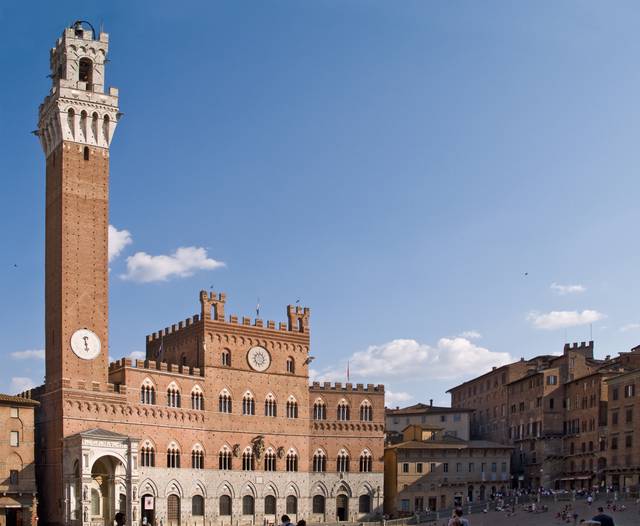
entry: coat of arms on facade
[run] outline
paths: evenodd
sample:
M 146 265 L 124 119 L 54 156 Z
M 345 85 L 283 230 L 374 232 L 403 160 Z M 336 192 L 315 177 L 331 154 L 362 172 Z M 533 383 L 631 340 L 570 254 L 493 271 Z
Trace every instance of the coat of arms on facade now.
M 239 457 L 240 453 L 240 445 L 238 444 L 234 444 L 232 450 L 234 458 L 235 457 Z
M 285 450 L 282 446 L 277 449 L 277 457 L 280 459 L 284 458 L 285 454 Z
M 265 447 L 264 442 L 264 438 L 262 435 L 258 435 L 252 440 L 253 448 L 253 452 L 257 460 L 261 460 Z

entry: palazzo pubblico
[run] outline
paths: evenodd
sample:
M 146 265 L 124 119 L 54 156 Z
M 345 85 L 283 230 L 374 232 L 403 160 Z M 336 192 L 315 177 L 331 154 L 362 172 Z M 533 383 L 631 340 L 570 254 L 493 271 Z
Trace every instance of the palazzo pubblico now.
M 380 511 L 383 501 L 384 386 L 380 385 L 309 383 L 310 310 L 289 305 L 285 323 L 225 315 L 226 295 L 202 291 L 199 296 L 200 313 L 146 337 L 146 360 L 123 359 L 108 364 L 108 226 L 110 145 L 119 120 L 118 89 L 104 89 L 109 36 L 105 33 L 96 34 L 90 24 L 78 22 L 65 30 L 50 53 L 52 88 L 40 107 L 38 133 L 46 158 L 46 284 L 45 288 L 46 382 L 29 394 L 37 401 L 35 442 L 40 524 L 111 525 L 117 512 L 124 512 L 127 525 L 198 525 L 275 523 L 282 512 L 314 523 L 364 519 Z

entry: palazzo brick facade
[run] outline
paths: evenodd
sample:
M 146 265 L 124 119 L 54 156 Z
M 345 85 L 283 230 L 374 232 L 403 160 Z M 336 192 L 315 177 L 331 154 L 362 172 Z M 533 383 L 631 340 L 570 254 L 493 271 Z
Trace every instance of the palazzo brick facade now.
M 41 403 L 36 416 L 37 471 L 41 497 L 40 524 L 111 525 L 117 512 L 124 512 L 127 524 L 197 525 L 274 523 L 281 513 L 315 522 L 362 519 L 375 515 L 383 507 L 384 389 L 383 385 L 309 383 L 310 309 L 288 305 L 285 323 L 225 315 L 226 295 L 204 290 L 199 293 L 200 312 L 146 337 L 146 360 L 123 359 L 108 364 L 108 197 L 110 144 L 119 118 L 118 89 L 105 90 L 104 73 L 109 40 L 107 33 L 96 34 L 85 22 L 65 29 L 51 53 L 52 89 L 40 108 L 39 135 L 46 158 L 46 382 L 29 394 Z

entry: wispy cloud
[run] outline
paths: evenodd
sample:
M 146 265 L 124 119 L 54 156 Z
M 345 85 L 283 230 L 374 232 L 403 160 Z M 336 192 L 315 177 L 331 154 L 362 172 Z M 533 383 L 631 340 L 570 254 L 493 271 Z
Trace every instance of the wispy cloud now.
M 640 323 L 630 323 L 620 327 L 620 331 L 622 332 L 626 332 L 640 329 Z
M 404 404 L 413 399 L 412 395 L 406 392 L 393 392 L 385 389 L 385 406 L 392 407 Z
M 12 377 L 10 387 L 12 393 L 15 394 L 19 393 L 32 388 L 36 386 L 36 384 L 31 378 L 25 377 Z
M 527 319 L 535 328 L 547 330 L 551 330 L 579 326 L 593 323 L 605 318 L 607 316 L 595 310 L 583 310 L 582 312 L 574 311 L 553 311 L 546 313 L 540 313 L 536 311 L 532 311 L 527 315 Z
M 212 270 L 223 267 L 225 263 L 208 257 L 206 249 L 199 247 L 180 247 L 172 255 L 150 255 L 144 252 L 139 252 L 127 258 L 127 272 L 121 275 L 121 279 L 144 283 L 159 281 L 165 281 L 175 277 L 188 277 L 200 270 Z
M 551 290 L 558 295 L 565 295 L 585 292 L 586 288 L 580 284 L 574 284 L 564 285 L 553 282 L 550 286 Z
M 479 339 L 483 336 L 479 332 L 472 330 L 468 331 L 465 331 L 460 334 L 460 337 L 465 338 L 470 340 L 475 339 Z
M 146 356 L 146 353 L 142 351 L 133 351 L 129 354 L 128 358 L 132 359 L 133 360 L 144 360 Z
M 30 359 L 45 360 L 45 350 L 23 350 L 21 351 L 15 351 L 10 353 L 11 357 L 18 360 L 26 360 Z
M 130 232 L 126 230 L 119 230 L 112 225 L 108 225 L 108 261 L 110 262 L 119 256 L 126 246 L 130 245 L 133 241 Z
M 382 383 L 423 379 L 427 374 L 430 380 L 447 380 L 459 378 L 491 369 L 492 366 L 500 366 L 515 360 L 507 352 L 494 352 L 475 344 L 467 338 L 456 337 L 454 338 L 441 338 L 434 347 L 411 339 L 397 339 L 378 345 L 371 345 L 365 350 L 353 353 L 349 358 L 351 376 Z M 345 370 L 337 368 L 329 368 L 321 371 L 314 371 L 316 380 L 335 381 L 345 381 Z

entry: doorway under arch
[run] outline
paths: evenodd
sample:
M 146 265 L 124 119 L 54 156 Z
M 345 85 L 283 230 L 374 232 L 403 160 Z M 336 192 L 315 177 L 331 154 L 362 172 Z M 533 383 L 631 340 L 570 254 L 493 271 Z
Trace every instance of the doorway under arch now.
M 91 484 L 90 491 L 91 501 L 90 514 L 92 523 L 110 525 L 114 523 L 116 513 L 120 511 L 126 512 L 126 495 L 119 489 L 126 486 L 126 469 L 121 460 L 113 456 L 108 455 L 98 458 L 93 465 L 91 471 Z
M 336 499 L 336 516 L 338 521 L 344 521 L 348 520 L 349 502 L 349 497 L 345 494 L 339 494 Z

